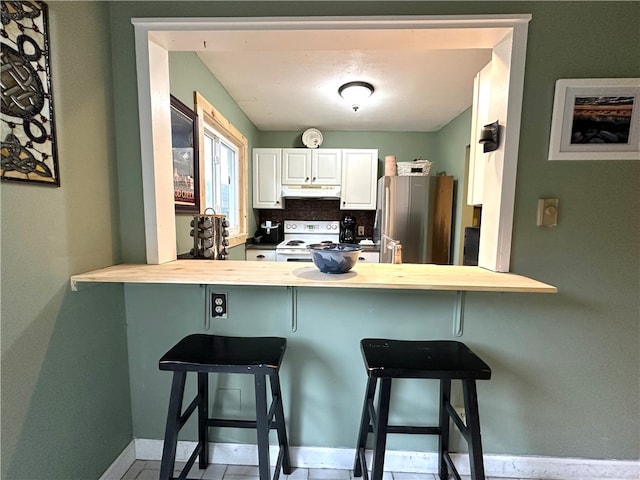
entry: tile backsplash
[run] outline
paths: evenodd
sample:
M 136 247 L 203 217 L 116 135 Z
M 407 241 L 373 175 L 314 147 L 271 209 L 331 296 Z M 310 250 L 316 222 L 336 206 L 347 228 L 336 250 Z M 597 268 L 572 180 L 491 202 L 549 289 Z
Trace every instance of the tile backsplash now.
M 334 200 L 316 199 L 295 199 L 289 198 L 285 200 L 285 209 L 266 209 L 256 210 L 259 224 L 269 220 L 283 223 L 286 220 L 316 220 L 335 221 L 340 220 L 346 215 L 350 215 L 356 218 L 357 225 L 364 226 L 365 237 L 371 238 L 373 234 L 373 229 L 375 217 L 375 211 L 351 210 L 340 210 L 340 202 L 338 199 Z

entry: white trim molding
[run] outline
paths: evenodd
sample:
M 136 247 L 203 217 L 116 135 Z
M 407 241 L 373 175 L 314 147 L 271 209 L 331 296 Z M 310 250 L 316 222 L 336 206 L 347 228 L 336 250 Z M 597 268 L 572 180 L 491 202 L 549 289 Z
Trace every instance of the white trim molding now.
M 141 138 L 141 152 L 147 264 L 162 264 L 176 259 L 175 236 L 175 216 L 173 207 L 173 186 L 170 180 L 170 150 L 165 146 L 169 133 L 168 116 L 161 110 L 165 107 L 155 105 L 168 97 L 168 54 L 178 42 L 173 42 L 173 37 L 183 33 L 221 30 L 232 31 L 319 30 L 331 28 L 350 29 L 383 29 L 502 28 L 509 29 L 510 33 L 493 47 L 493 58 L 505 64 L 491 75 L 499 75 L 500 97 L 496 101 L 500 108 L 496 113 L 503 129 L 501 145 L 494 155 L 492 165 L 484 171 L 492 172 L 490 178 L 485 179 L 482 228 L 480 243 L 479 265 L 490 270 L 502 272 L 509 271 L 515 190 L 515 182 L 518 154 L 528 26 L 531 14 L 512 15 L 404 16 L 379 17 L 373 16 L 351 17 L 198 18 L 131 18 L 135 35 L 139 117 Z
M 135 446 L 135 440 L 132 440 L 125 448 L 98 480 L 120 480 L 126 473 L 134 462 L 137 460 Z M 160 448 L 162 448 L 162 443 L 160 440 Z
M 592 459 L 528 456 L 494 455 L 484 455 L 485 473 L 487 477 L 545 480 L 637 480 L 640 476 L 640 460 L 596 460 Z M 355 450 L 344 448 L 298 447 L 290 447 L 291 463 L 296 468 L 331 469 L 352 470 Z M 437 456 L 435 452 L 387 451 L 385 457 L 385 470 L 406 473 L 437 473 Z M 257 446 L 249 444 L 211 443 L 209 450 L 209 462 L 217 464 L 238 465 L 257 465 Z M 139 460 L 161 460 L 163 440 L 135 439 L 135 457 Z M 452 454 L 453 461 L 461 475 L 469 475 L 469 459 L 467 454 Z M 177 461 L 186 461 L 197 443 L 179 441 L 176 456 Z M 278 446 L 271 445 L 270 459 L 275 464 Z M 371 451 L 367 451 L 368 461 L 371 462 Z M 117 477 L 104 477 L 100 480 L 110 480 Z

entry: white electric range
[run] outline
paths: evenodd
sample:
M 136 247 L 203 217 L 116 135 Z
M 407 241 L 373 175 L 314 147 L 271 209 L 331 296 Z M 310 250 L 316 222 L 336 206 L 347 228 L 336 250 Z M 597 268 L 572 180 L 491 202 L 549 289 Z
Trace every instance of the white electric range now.
M 283 232 L 284 234 L 284 240 L 276 246 L 276 261 L 299 262 L 312 262 L 311 255 L 307 249 L 307 245 L 318 243 L 335 243 L 339 242 L 339 232 L 340 228 L 339 221 L 316 221 L 294 220 L 285 220 Z

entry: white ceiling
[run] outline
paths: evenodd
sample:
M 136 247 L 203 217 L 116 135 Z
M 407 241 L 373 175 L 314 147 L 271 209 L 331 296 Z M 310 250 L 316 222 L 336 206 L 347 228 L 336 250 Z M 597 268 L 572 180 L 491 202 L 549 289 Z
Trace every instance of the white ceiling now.
M 432 28 L 428 29 L 344 29 L 269 31 L 224 31 L 170 32 L 162 41 L 170 50 L 195 51 L 257 128 L 264 131 L 283 130 L 302 130 L 313 127 L 323 130 L 380 131 L 437 131 L 472 105 L 473 76 L 491 60 L 491 49 L 508 31 L 503 28 Z M 356 113 L 337 95 L 338 86 L 350 81 L 367 81 L 375 87 L 375 93 Z

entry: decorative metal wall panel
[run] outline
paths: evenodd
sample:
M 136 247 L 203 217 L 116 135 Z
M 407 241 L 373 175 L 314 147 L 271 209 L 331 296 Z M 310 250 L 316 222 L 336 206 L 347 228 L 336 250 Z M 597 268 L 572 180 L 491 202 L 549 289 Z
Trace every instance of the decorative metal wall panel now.
M 47 4 L 39 1 L 2 1 L 1 6 L 2 37 L 1 56 L 1 159 L 0 176 L 3 181 L 33 182 L 55 186 L 60 186 L 56 145 L 53 100 L 49 57 L 50 53 Z

